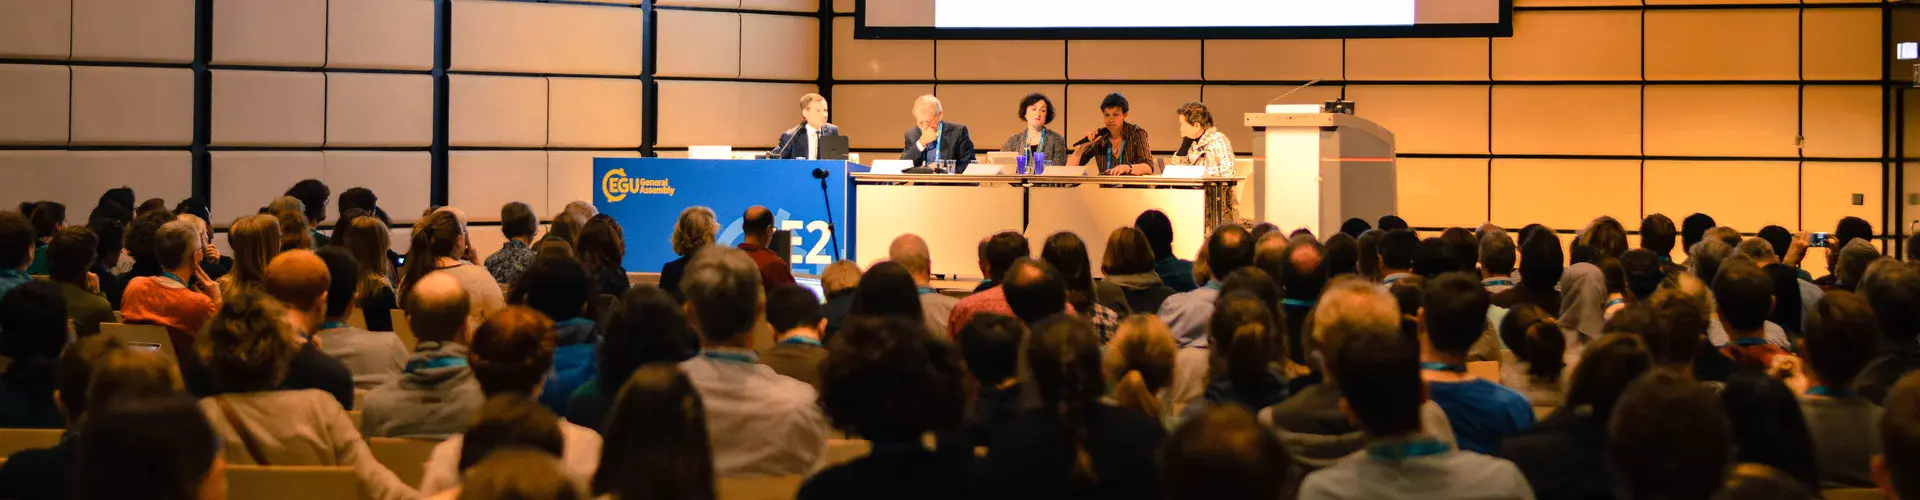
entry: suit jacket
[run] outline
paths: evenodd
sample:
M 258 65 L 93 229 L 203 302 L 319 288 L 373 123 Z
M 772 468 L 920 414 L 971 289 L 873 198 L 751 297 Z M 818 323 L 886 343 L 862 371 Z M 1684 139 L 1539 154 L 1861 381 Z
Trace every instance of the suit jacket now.
M 776 143 L 777 148 L 784 144 L 785 148 L 774 151 L 773 157 L 781 159 L 792 159 L 806 156 L 811 143 L 817 139 L 805 133 L 806 125 L 802 124 L 789 129 L 782 133 Z M 824 135 L 833 136 L 841 135 L 839 128 L 835 125 L 829 123 L 824 125 L 820 130 Z M 807 137 L 793 138 L 796 133 Z
M 938 142 L 939 148 L 939 158 L 943 160 L 956 160 L 956 170 L 963 171 L 973 160 L 976 153 L 966 126 L 952 122 L 942 121 L 942 136 Z M 921 138 L 920 128 L 912 127 L 905 132 L 905 141 L 901 160 L 912 160 L 914 166 L 921 166 L 927 158 L 927 152 L 921 149 L 918 143 Z

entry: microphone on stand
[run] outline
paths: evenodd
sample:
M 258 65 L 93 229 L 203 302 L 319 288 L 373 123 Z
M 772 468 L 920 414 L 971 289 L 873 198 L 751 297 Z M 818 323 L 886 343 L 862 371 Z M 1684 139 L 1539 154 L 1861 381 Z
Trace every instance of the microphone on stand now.
M 780 159 L 785 155 L 789 146 L 800 136 L 806 132 L 806 126 L 807 122 L 803 119 L 801 123 L 795 127 L 787 140 L 768 154 L 769 159 Z
M 1319 83 L 1321 79 L 1316 78 L 1285 93 L 1269 101 L 1268 105 L 1272 105 L 1277 103 L 1281 100 L 1297 92 L 1315 84 Z
M 828 225 L 829 240 L 834 253 L 834 258 L 837 263 L 841 258 L 841 253 L 837 241 L 837 230 L 835 226 L 829 195 L 829 188 L 827 182 L 830 172 L 821 168 L 814 168 L 811 173 L 813 178 L 819 180 L 822 193 L 823 205 L 827 213 L 826 221 Z

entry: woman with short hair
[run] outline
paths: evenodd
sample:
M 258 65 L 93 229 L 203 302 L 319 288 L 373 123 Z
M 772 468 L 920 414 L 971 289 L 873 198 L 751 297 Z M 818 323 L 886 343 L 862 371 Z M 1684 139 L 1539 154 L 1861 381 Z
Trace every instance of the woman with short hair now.
M 1171 163 L 1175 165 L 1196 165 L 1205 167 L 1205 177 L 1231 177 L 1236 175 L 1234 150 L 1229 139 L 1217 129 L 1212 114 L 1205 104 L 1195 101 L 1189 101 L 1176 109 L 1182 138 L 1182 146 L 1175 153 Z M 1230 223 L 1238 223 L 1240 219 L 1237 209 L 1235 190 L 1231 185 L 1210 183 L 1205 186 L 1206 196 L 1206 227 L 1211 228 Z
M 682 210 L 670 239 L 673 252 L 681 257 L 664 265 L 661 270 L 659 286 L 677 300 L 683 300 L 678 286 L 687 266 L 698 251 L 714 244 L 719 228 L 714 212 L 710 208 L 702 206 L 693 206 Z
M 281 250 L 282 231 L 279 219 L 271 215 L 257 214 L 242 217 L 233 221 L 229 229 L 229 242 L 233 252 L 233 265 L 227 274 L 218 280 L 226 294 L 236 294 L 259 290 L 264 280 L 266 266 Z
M 1056 118 L 1057 110 L 1049 97 L 1041 93 L 1033 93 L 1024 97 L 1020 102 L 1017 114 L 1023 121 L 1025 126 L 1022 131 L 1010 136 L 1000 151 L 1025 154 L 1036 152 L 1042 153 L 1047 165 L 1065 165 L 1069 154 L 1065 136 L 1046 127 Z

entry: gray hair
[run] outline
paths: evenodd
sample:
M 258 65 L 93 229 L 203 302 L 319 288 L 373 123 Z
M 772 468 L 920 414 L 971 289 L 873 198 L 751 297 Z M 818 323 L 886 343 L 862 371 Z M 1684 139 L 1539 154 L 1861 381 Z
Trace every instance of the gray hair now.
M 1316 345 L 1315 350 L 1324 353 L 1330 353 L 1337 350 L 1339 341 L 1353 334 L 1375 331 L 1398 332 L 1400 327 L 1400 312 L 1396 300 L 1382 287 L 1365 279 L 1349 276 L 1334 279 L 1312 312 L 1311 342 Z
M 1774 251 L 1771 243 L 1764 239 L 1756 237 L 1743 240 L 1736 248 L 1737 253 L 1753 259 L 1756 264 L 1762 264 L 1779 259 Z
M 1724 261 L 1733 255 L 1734 248 L 1721 239 L 1709 236 L 1692 246 L 1689 253 L 1691 257 L 1687 266 L 1702 282 L 1711 283 Z
M 194 250 L 200 248 L 198 228 L 193 222 L 177 219 L 164 224 L 155 232 L 154 253 L 161 266 L 168 268 L 180 265 L 193 255 Z
M 1880 253 L 1867 238 L 1855 238 L 1838 252 L 1837 265 L 1833 266 L 1836 282 L 1846 285 L 1850 290 L 1856 286 L 1872 262 L 1883 257 Z
M 305 204 L 297 198 L 290 196 L 283 196 L 272 201 L 267 207 L 268 212 L 275 213 L 286 211 L 305 214 Z
M 688 267 L 680 286 L 687 303 L 691 308 L 689 321 L 705 340 L 727 341 L 749 333 L 759 321 L 764 298 L 761 278 L 757 267 L 745 252 L 735 249 L 710 246 L 697 253 Z
M 1494 228 L 1485 231 L 1480 237 L 1478 245 L 1479 263 L 1490 271 L 1512 273 L 1517 262 L 1517 247 L 1513 239 L 1504 229 Z
M 915 98 L 914 107 L 916 111 L 923 105 L 931 105 L 933 110 L 937 112 L 944 110 L 940 99 L 931 94 L 925 94 Z

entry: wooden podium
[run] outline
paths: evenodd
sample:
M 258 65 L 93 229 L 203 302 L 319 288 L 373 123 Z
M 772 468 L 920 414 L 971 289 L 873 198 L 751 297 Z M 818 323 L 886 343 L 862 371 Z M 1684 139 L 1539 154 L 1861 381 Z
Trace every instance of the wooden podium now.
M 1377 124 L 1353 115 L 1321 112 L 1321 105 L 1269 105 L 1264 113 L 1246 113 L 1245 124 L 1253 130 L 1254 166 L 1248 181 L 1252 201 L 1250 212 L 1243 204 L 1243 216 L 1253 220 L 1272 222 L 1287 232 L 1303 226 L 1323 240 L 1347 218 L 1358 217 L 1372 222 L 1381 216 L 1396 213 L 1397 204 L 1395 141 L 1392 133 Z

